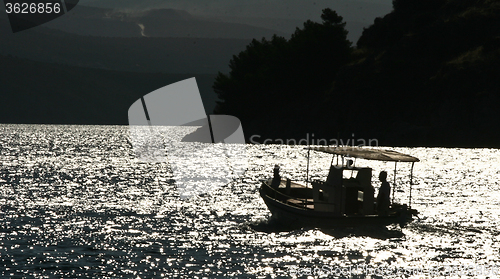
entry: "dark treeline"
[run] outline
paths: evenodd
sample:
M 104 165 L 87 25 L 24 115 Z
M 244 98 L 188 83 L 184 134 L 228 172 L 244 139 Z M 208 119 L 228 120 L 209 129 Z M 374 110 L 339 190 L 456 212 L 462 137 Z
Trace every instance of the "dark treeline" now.
M 500 2 L 492 0 L 394 0 L 394 10 L 382 18 L 377 18 L 372 26 L 364 30 L 355 47 L 348 41 L 342 18 L 333 11 L 325 8 L 321 23 L 307 22 L 288 40 L 276 36 L 269 40 L 254 40 L 246 49 L 230 61 L 230 71 L 227 75 L 219 73 L 213 86 L 221 100 L 215 112 L 235 115 L 241 119 L 247 137 L 257 134 L 262 138 L 302 138 L 314 132 L 316 138 L 356 138 L 377 138 L 381 145 L 500 147 L 500 19 Z

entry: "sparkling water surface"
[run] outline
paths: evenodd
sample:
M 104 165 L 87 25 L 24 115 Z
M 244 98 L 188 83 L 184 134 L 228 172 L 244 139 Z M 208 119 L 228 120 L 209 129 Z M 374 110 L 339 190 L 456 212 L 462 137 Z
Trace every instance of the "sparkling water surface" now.
M 258 192 L 261 180 L 270 177 L 275 164 L 280 164 L 282 176 L 297 181 L 306 180 L 307 152 L 302 146 L 266 145 L 247 145 L 248 168 L 244 175 L 228 184 L 187 200 L 179 197 L 168 163 L 143 163 L 135 158 L 128 140 L 128 126 L 117 126 L 0 125 L 0 278 L 224 278 L 232 276 L 236 278 L 424 278 L 497 278 L 500 271 L 499 215 L 500 211 L 500 152 L 496 149 L 404 148 L 390 148 L 418 157 L 422 161 L 415 164 L 412 207 L 420 211 L 419 218 L 402 229 L 397 225 L 384 228 L 349 228 L 325 231 L 314 229 L 284 230 L 269 220 L 270 214 Z M 332 157 L 327 154 L 311 153 L 310 179 L 324 179 Z M 397 167 L 396 200 L 408 202 L 409 164 L 399 163 Z M 392 185 L 394 163 L 357 160 L 356 165 L 374 167 L 373 186 L 378 187 L 376 177 L 379 171 L 387 170 Z

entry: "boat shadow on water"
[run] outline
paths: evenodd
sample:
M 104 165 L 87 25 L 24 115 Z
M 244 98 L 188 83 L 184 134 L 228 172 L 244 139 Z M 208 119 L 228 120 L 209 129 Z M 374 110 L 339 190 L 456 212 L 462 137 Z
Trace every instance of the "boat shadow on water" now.
M 335 238 L 358 237 L 368 237 L 381 240 L 402 238 L 405 236 L 401 229 L 398 225 L 380 226 L 373 225 L 367 226 L 340 227 L 336 228 L 326 229 L 309 227 L 302 227 L 284 226 L 274 219 L 264 219 L 252 222 L 246 222 L 241 225 L 242 228 L 253 231 L 267 233 L 284 233 L 299 234 L 302 232 L 310 230 L 318 230 L 325 234 Z

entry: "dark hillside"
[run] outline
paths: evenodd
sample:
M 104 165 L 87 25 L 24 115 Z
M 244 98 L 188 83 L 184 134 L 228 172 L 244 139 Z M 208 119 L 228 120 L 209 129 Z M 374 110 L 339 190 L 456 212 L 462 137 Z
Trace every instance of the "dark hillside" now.
M 339 75 L 329 96 L 330 100 L 347 104 L 346 111 L 352 111 L 344 126 L 337 124 L 330 128 L 346 131 L 350 130 L 378 137 L 389 144 L 484 146 L 500 146 L 500 134 L 497 128 L 500 123 L 500 114 L 497 109 L 500 103 L 500 1 L 435 1 L 425 1 L 399 0 L 394 2 L 394 11 L 381 19 L 377 19 L 371 27 L 365 30 L 358 42 L 358 49 L 353 53 L 359 57 Z
M 58 124 L 128 124 L 128 109 L 132 103 L 142 96 L 159 88 L 181 80 L 195 76 L 208 113 L 212 113 L 208 104 L 214 102 L 210 87 L 215 75 L 164 74 L 134 73 L 91 69 L 38 62 L 4 56 L 0 56 L 0 91 L 3 106 L 0 112 L 0 123 L 35 123 Z
M 281 88 L 279 101 L 270 105 L 272 91 L 264 98 L 253 99 L 255 90 L 247 95 L 241 93 L 231 94 L 231 89 L 244 84 L 234 75 L 258 77 L 258 68 L 233 68 L 243 62 L 233 59 L 231 63 L 232 71 L 221 87 L 221 78 L 215 84 L 215 89 L 226 103 L 220 104 L 220 114 L 232 109 L 225 104 L 247 104 L 234 114 L 243 118 L 243 124 L 249 126 L 252 134 L 259 134 L 262 138 L 305 138 L 307 133 L 326 139 L 349 138 L 378 139 L 380 145 L 449 146 L 475 146 L 500 147 L 500 61 L 500 1 L 484 0 L 394 0 L 394 11 L 381 18 L 377 18 L 369 28 L 365 29 L 355 48 L 346 55 L 348 63 L 341 63 L 319 50 L 311 65 L 304 64 L 299 75 L 295 72 L 284 77 L 284 71 L 267 74 L 264 78 L 275 88 Z M 329 64 L 331 69 L 341 67 L 326 79 L 307 78 L 310 82 L 309 88 L 302 86 L 300 90 L 289 90 L 302 78 L 315 73 L 318 77 L 324 74 L 315 72 L 314 63 Z M 331 44 L 333 35 L 317 33 L 308 44 L 313 50 Z M 312 57 L 310 48 L 301 53 L 296 53 L 296 57 Z M 285 61 L 284 69 L 293 68 L 294 63 Z M 241 60 L 242 55 L 256 47 L 250 46 L 237 57 Z M 266 110 L 273 109 L 277 114 L 261 114 Z M 262 57 L 278 57 L 270 52 Z M 344 44 L 343 40 L 337 40 L 337 44 Z

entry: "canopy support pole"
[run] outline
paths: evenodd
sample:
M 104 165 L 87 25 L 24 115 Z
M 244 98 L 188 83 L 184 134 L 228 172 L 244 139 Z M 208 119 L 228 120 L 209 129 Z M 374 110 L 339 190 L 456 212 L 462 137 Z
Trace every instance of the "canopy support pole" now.
M 306 187 L 308 186 L 309 170 L 309 166 L 310 152 L 310 148 L 308 148 L 307 159 L 307 164 L 306 179 Z
M 394 194 L 396 190 L 396 182 L 397 166 L 397 161 L 395 161 L 394 174 L 393 184 L 394 188 L 393 186 L 392 197 L 392 203 L 393 205 L 394 201 L 395 194 Z
M 413 177 L 413 174 L 414 162 L 412 162 L 410 174 L 410 184 L 409 201 L 409 208 L 411 208 L 412 194 Z

